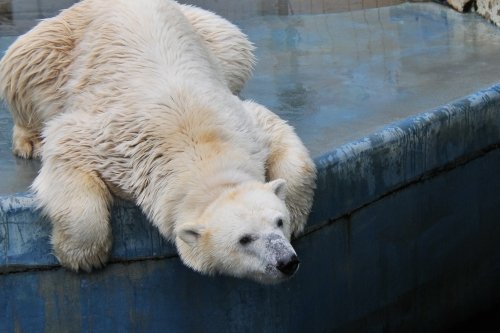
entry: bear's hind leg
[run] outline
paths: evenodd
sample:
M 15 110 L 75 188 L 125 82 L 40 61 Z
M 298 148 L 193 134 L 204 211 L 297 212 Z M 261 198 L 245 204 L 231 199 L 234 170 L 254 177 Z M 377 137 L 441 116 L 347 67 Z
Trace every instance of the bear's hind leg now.
M 87 271 L 104 266 L 110 254 L 112 242 L 111 229 L 109 221 L 109 209 L 112 201 L 112 197 L 105 183 L 94 173 L 81 171 L 75 167 L 64 163 L 69 161 L 58 163 L 50 159 L 43 164 L 38 176 L 33 183 L 33 188 L 39 205 L 51 220 L 53 227 L 51 241 L 55 255 L 63 266 L 76 271 L 82 270 Z
M 38 158 L 40 157 L 42 142 L 39 133 L 17 124 L 15 124 L 13 128 L 12 143 L 12 150 L 15 155 L 25 159 L 34 158 Z

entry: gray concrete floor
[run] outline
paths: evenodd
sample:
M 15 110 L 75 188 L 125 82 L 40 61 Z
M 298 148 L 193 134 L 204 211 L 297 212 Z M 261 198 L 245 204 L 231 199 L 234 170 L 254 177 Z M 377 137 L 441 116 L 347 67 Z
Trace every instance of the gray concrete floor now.
M 285 1 L 286 9 L 283 1 L 269 2 L 255 0 L 243 2 L 241 6 L 221 6 L 219 1 L 203 1 L 205 8 L 212 9 L 231 19 L 243 29 L 257 46 L 258 63 L 254 75 L 242 93 L 242 97 L 253 99 L 271 108 L 293 125 L 315 158 L 341 145 L 358 139 L 401 119 L 436 107 L 500 82 L 500 67 L 498 63 L 500 51 L 500 30 L 474 14 L 460 14 L 442 6 L 431 3 L 409 3 L 380 8 L 366 9 L 362 2 L 350 1 L 352 7 L 360 10 L 342 11 L 348 7 L 337 8 L 341 13 L 315 14 L 300 14 L 336 11 L 325 5 L 326 1 Z M 11 118 L 5 108 L 0 111 L 0 195 L 26 191 L 39 168 L 39 162 L 23 160 L 13 157 L 10 151 Z M 56 5 L 34 9 L 25 9 L 13 14 L 0 16 L 0 49 L 2 53 L 20 32 L 25 31 L 35 23 L 33 16 L 49 16 L 56 12 Z M 23 4 L 27 7 L 35 1 L 13 1 L 10 8 Z M 62 4 L 73 2 L 60 0 Z

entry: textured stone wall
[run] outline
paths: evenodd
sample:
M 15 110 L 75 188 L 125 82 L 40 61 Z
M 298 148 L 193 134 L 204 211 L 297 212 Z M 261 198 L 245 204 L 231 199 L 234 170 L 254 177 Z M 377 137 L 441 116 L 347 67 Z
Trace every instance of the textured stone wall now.
M 488 20 L 489 20 L 498 26 L 500 26 L 500 0 L 477 0 L 476 2 L 477 8 L 477 12 Z
M 447 0 L 448 4 L 455 9 L 460 12 L 476 11 L 486 19 L 490 21 L 500 27 L 500 0 Z

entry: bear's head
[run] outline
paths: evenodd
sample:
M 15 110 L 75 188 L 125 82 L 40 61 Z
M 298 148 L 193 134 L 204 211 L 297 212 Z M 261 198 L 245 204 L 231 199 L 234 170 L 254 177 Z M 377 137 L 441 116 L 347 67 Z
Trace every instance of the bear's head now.
M 176 228 L 176 244 L 181 257 L 185 264 L 200 272 L 210 274 L 218 273 L 238 277 L 251 279 L 262 283 L 274 283 L 282 281 L 292 276 L 298 268 L 299 262 L 296 253 L 290 243 L 291 232 L 290 227 L 290 215 L 285 204 L 286 184 L 284 180 L 280 179 L 265 183 L 252 182 L 241 184 L 224 192 L 206 208 L 197 221 L 182 224 Z

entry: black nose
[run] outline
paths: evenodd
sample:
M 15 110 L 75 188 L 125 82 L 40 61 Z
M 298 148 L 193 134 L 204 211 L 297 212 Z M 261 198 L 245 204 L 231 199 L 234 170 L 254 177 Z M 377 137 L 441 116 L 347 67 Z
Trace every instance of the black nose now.
M 294 274 L 297 270 L 300 262 L 297 256 L 293 255 L 289 260 L 285 261 L 279 261 L 277 267 L 282 273 L 288 276 L 290 276 Z

